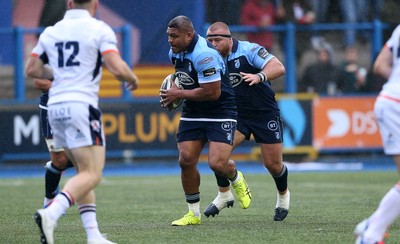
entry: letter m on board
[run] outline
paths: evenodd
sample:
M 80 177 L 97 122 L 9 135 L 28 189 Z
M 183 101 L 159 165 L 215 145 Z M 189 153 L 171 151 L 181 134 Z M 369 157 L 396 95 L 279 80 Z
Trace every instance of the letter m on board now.
M 29 138 L 31 135 L 31 140 L 32 144 L 37 145 L 39 144 L 40 140 L 40 135 L 39 116 L 37 115 L 33 115 L 29 120 L 27 125 L 22 117 L 23 116 L 18 115 L 14 117 L 14 145 L 18 146 L 21 145 L 23 137 L 24 138 Z

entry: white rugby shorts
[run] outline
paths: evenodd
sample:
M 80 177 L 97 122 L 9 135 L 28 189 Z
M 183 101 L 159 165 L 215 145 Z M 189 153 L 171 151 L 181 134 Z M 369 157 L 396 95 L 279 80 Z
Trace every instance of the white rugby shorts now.
M 86 103 L 78 102 L 64 102 L 60 103 L 52 104 L 48 106 L 48 119 L 53 132 L 54 148 L 60 148 L 62 147 L 71 149 L 88 146 L 97 145 L 105 146 L 105 140 L 101 120 L 101 111 Z

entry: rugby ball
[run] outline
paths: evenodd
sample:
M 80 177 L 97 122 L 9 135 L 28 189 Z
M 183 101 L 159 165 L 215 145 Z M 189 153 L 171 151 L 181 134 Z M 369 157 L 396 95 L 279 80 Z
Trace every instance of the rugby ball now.
M 179 81 L 178 77 L 175 76 L 175 74 L 169 74 L 163 81 L 161 85 L 160 89 L 165 90 L 167 90 L 171 88 L 172 84 L 173 81 L 177 87 L 181 89 L 182 89 L 182 87 Z M 175 103 L 170 104 L 167 108 L 170 110 L 178 108 L 182 103 L 184 101 L 181 99 L 179 99 L 174 102 Z

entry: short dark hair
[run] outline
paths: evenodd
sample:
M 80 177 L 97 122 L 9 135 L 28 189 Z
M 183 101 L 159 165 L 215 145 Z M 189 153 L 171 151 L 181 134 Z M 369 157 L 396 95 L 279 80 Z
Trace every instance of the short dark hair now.
M 181 31 L 188 32 L 194 32 L 194 28 L 192 23 L 190 19 L 188 17 L 181 15 L 174 18 L 168 23 L 168 27 L 171 28 L 175 28 Z

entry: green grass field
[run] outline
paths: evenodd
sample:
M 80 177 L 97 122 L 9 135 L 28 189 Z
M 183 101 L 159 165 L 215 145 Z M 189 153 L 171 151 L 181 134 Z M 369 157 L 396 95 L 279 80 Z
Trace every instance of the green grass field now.
M 358 222 L 373 212 L 382 197 L 398 178 L 396 172 L 346 172 L 344 173 L 294 173 L 289 176 L 289 184 L 292 199 L 289 215 L 283 222 L 274 222 L 272 218 L 276 197 L 274 184 L 271 176 L 258 174 L 247 174 L 246 178 L 253 192 L 253 200 L 249 209 L 242 210 L 236 202 L 233 208 L 225 209 L 215 218 L 202 217 L 202 224 L 198 226 L 176 227 L 170 226 L 171 222 L 187 213 L 187 207 L 181 187 L 179 176 L 106 177 L 97 189 L 97 210 L 100 229 L 103 233 L 107 233 L 109 239 L 118 243 L 300 243 L 354 243 L 353 229 Z M 37 208 L 41 208 L 43 193 L 43 179 L 24 179 L 0 179 L 0 243 L 39 243 L 39 231 L 31 217 Z M 67 215 L 61 218 L 55 233 L 55 243 L 87 243 L 76 205 L 68 210 Z M 203 211 L 217 193 L 213 176 L 205 174 L 202 178 L 201 193 L 201 207 Z M 386 243 L 400 243 L 399 220 L 389 230 L 390 236 Z

